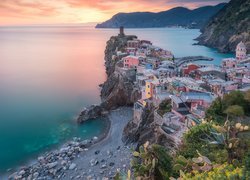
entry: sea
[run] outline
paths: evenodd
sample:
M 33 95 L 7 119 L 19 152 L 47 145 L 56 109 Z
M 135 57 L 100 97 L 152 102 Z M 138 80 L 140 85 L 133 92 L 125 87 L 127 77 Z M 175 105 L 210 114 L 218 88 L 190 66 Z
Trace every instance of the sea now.
M 28 163 L 43 153 L 59 146 L 63 143 L 75 137 L 80 137 L 86 139 L 100 135 L 104 130 L 106 125 L 102 119 L 96 119 L 80 125 L 76 123 L 77 116 L 85 106 L 100 103 L 100 90 L 99 85 L 105 81 L 106 77 L 104 63 L 104 52 L 107 40 L 111 37 L 118 34 L 118 29 L 95 29 L 94 27 L 77 25 L 61 26 L 22 26 L 0 27 L 0 174 L 5 173 L 7 169 L 14 168 Z M 146 29 L 125 29 L 125 33 L 129 35 L 136 35 L 141 39 L 151 40 L 155 45 L 172 51 L 175 57 L 192 56 L 200 55 L 214 58 L 213 64 L 219 65 L 223 58 L 232 57 L 234 54 L 222 54 L 213 49 L 204 46 L 192 45 L 197 41 L 193 40 L 200 35 L 199 29 L 169 28 L 148 28 Z

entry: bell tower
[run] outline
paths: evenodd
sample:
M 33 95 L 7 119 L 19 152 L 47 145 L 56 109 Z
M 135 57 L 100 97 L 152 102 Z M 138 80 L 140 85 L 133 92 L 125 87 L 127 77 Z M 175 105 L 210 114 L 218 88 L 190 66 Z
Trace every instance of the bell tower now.
M 241 41 L 237 46 L 236 49 L 236 59 L 238 60 L 242 60 L 246 58 L 247 54 L 247 52 L 245 44 Z

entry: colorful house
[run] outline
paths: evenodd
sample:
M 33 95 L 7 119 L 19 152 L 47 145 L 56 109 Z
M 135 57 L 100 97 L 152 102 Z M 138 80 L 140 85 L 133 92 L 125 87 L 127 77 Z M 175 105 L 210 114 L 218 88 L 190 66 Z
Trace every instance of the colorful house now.
M 201 115 L 204 115 L 205 111 L 211 104 L 214 99 L 214 96 L 210 95 L 212 94 L 201 92 L 190 92 L 186 93 L 182 93 L 181 95 L 177 96 L 178 95 L 171 96 L 172 102 L 172 111 L 181 115 L 184 116 L 188 114 L 192 113 L 192 111 L 199 111 L 200 116 Z
M 128 56 L 123 58 L 123 63 L 125 68 L 134 68 L 138 67 L 139 63 L 139 58 L 135 56 Z
M 132 40 L 128 40 L 127 43 L 127 47 L 130 48 L 139 48 L 140 44 L 140 40 L 136 39 Z
M 184 76 L 189 76 L 191 72 L 198 69 L 199 68 L 201 68 L 196 64 L 188 64 L 188 65 L 182 68 L 183 77 Z
M 235 68 L 237 64 L 236 59 L 232 58 L 226 58 L 222 60 L 222 67 L 226 69 Z
M 156 91 L 154 91 L 157 85 L 159 85 L 159 80 L 155 77 L 153 80 L 151 79 L 145 81 L 145 93 L 146 99 L 152 98 L 154 96 L 154 92 Z
M 152 64 L 152 68 L 155 69 L 159 68 L 159 67 L 161 63 L 161 61 L 159 59 L 155 58 L 147 58 L 146 61 L 147 63 Z

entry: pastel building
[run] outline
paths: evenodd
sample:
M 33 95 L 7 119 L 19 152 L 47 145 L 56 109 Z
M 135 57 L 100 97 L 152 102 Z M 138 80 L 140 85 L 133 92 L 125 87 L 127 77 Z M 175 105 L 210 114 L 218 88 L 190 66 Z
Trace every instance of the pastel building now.
M 238 60 L 242 60 L 246 59 L 247 55 L 247 52 L 245 44 L 241 41 L 237 46 L 236 49 L 236 59 Z
M 134 68 L 138 67 L 139 63 L 139 58 L 135 56 L 128 56 L 123 58 L 123 63 L 125 68 Z
M 136 39 L 132 40 L 127 41 L 127 47 L 130 48 L 139 48 L 140 44 L 140 40 Z
M 237 64 L 236 59 L 232 58 L 226 58 L 222 60 L 222 67 L 227 69 L 234 68 L 235 68 Z
M 154 92 L 156 91 L 154 91 L 157 85 L 159 85 L 159 80 L 156 78 L 153 79 L 155 80 L 150 79 L 145 81 L 145 95 L 146 99 L 152 98 L 154 96 Z

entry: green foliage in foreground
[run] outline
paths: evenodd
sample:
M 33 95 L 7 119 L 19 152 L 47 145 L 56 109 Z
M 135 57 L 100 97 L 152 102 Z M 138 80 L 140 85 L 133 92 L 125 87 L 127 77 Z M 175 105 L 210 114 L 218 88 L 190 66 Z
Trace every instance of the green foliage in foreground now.
M 181 178 L 184 180 L 201 180 L 205 179 L 214 180 L 226 180 L 230 179 L 235 180 L 239 180 L 243 179 L 243 168 L 234 167 L 233 165 L 225 163 L 226 164 L 221 165 L 217 165 L 219 166 L 213 168 L 212 170 L 200 173 L 193 171 L 195 172 L 184 174 L 182 172 Z
M 135 177 L 142 179 L 151 179 L 149 180 L 158 179 L 169 179 L 172 173 L 172 159 L 164 147 L 155 144 L 151 145 L 150 146 L 148 142 L 139 148 L 139 152 L 135 151 L 133 154 L 135 158 L 132 160 L 131 164 L 134 171 Z
M 208 142 L 204 140 L 205 138 L 206 140 L 207 136 L 211 136 L 211 132 L 212 124 L 210 123 L 204 123 L 206 124 L 201 124 L 196 126 L 191 129 L 184 135 L 183 140 L 183 144 L 178 153 L 178 155 L 182 155 L 186 158 L 193 158 L 197 156 L 197 150 L 202 154 L 206 155 L 211 161 L 215 161 L 217 163 L 223 163 L 227 161 L 228 155 L 226 150 L 223 145 L 212 145 L 208 143 Z
M 224 124 L 226 117 L 236 120 L 238 116 L 249 115 L 250 115 L 250 107 L 249 109 L 250 103 L 250 91 L 245 92 L 245 93 L 238 91 L 233 91 L 228 94 L 225 94 L 223 98 L 217 98 L 207 110 L 206 113 L 206 118 L 207 120 L 211 120 L 219 124 Z

